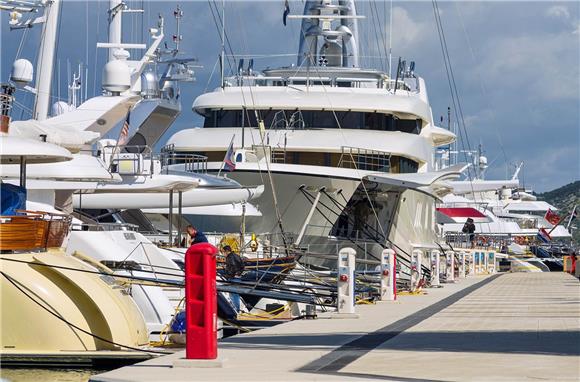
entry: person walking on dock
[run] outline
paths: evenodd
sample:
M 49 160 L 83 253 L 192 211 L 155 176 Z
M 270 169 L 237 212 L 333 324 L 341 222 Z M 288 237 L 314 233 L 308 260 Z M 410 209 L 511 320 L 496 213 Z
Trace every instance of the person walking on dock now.
M 471 244 L 471 248 L 473 249 L 475 245 L 475 226 L 474 221 L 472 218 L 468 218 L 466 222 L 463 227 L 462 232 L 468 235 L 469 241 Z

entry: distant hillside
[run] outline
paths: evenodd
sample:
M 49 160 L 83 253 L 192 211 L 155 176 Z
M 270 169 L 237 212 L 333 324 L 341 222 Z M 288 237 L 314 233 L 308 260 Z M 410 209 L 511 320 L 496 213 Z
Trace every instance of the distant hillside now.
M 577 211 L 580 216 L 580 181 L 576 181 L 574 182 L 548 192 L 537 194 L 538 200 L 543 200 L 553 205 L 559 209 L 558 214 L 563 217 L 571 212 L 575 205 L 578 205 Z M 577 218 L 571 225 L 577 229 L 573 229 L 573 238 L 576 244 L 580 244 L 580 218 Z M 565 223 L 567 225 L 567 219 Z

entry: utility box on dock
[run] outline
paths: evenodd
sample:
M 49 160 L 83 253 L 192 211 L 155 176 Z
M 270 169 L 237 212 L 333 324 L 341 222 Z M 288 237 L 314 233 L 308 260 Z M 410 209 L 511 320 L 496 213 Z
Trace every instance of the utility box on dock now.
M 462 251 L 461 253 L 460 251 L 460 258 L 461 264 L 460 262 L 459 277 L 461 278 L 465 278 L 466 276 L 466 257 L 467 257 L 466 253 Z
M 432 273 L 431 281 L 431 285 L 434 286 L 439 286 L 440 284 L 440 252 L 437 250 L 432 250 L 431 253 L 431 275 Z
M 351 315 L 355 313 L 355 283 L 354 276 L 356 251 L 351 248 L 344 248 L 339 251 L 338 258 L 337 292 L 337 313 Z
M 487 255 L 487 272 L 490 274 L 495 274 L 496 272 L 496 259 L 495 252 L 489 252 Z
M 454 252 L 450 251 L 446 251 L 446 278 L 447 282 L 454 282 L 455 280 L 455 261 Z
M 384 249 L 381 256 L 380 293 L 379 297 L 380 301 L 394 301 L 396 298 L 396 277 L 395 256 L 395 251 L 391 249 Z
M 216 247 L 208 243 L 201 243 L 190 246 L 185 255 L 186 313 L 186 359 L 217 359 L 217 299 L 216 276 L 216 255 L 218 251 Z
M 421 265 L 423 253 L 421 250 L 413 250 L 411 256 L 411 271 L 410 284 L 411 282 L 410 288 L 412 292 L 418 289 L 420 282 L 422 278 L 422 263 Z

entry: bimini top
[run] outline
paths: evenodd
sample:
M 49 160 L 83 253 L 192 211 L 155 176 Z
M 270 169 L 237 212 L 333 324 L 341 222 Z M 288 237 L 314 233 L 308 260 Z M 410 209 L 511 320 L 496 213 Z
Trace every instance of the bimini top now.
M 27 163 L 50 163 L 68 161 L 72 159 L 72 155 L 69 151 L 62 147 L 52 144 L 35 140 L 5 135 L 0 135 L 0 164 L 19 164 L 24 157 Z

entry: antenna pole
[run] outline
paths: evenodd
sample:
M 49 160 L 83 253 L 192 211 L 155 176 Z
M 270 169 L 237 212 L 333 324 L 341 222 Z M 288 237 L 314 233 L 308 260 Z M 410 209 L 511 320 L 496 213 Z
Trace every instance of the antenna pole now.
M 40 121 L 47 119 L 48 115 L 52 86 L 52 81 L 58 22 L 60 14 L 60 0 L 55 0 L 47 2 L 44 11 L 45 22 L 43 28 L 41 43 L 38 56 L 38 61 L 36 67 L 36 73 L 35 86 L 37 91 L 33 114 L 34 118 Z
M 176 21 L 176 35 L 172 36 L 175 44 L 175 53 L 179 52 L 180 44 L 182 37 L 180 33 L 180 21 L 183 15 L 183 11 L 180 8 L 178 4 L 177 7 L 175 11 L 174 10 L 174 14 Z
M 124 6 L 123 0 L 109 0 L 109 19 L 108 42 L 115 44 L 120 44 L 122 35 L 122 13 Z M 109 49 L 108 56 L 109 54 L 109 61 L 112 61 L 116 59 L 114 54 L 116 49 Z
M 392 6 L 393 4 L 392 0 L 390 2 L 390 11 L 389 18 L 390 16 L 389 25 L 389 58 L 388 56 L 389 64 L 389 78 L 392 78 L 392 35 L 393 15 L 393 8 Z
M 221 53 L 221 86 L 223 90 L 225 87 L 225 79 L 224 75 L 225 61 L 225 0 L 222 0 L 222 24 Z

